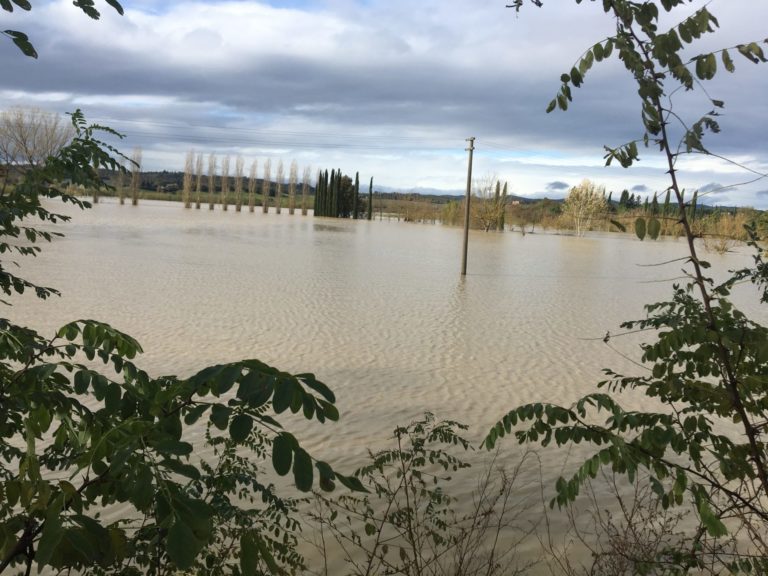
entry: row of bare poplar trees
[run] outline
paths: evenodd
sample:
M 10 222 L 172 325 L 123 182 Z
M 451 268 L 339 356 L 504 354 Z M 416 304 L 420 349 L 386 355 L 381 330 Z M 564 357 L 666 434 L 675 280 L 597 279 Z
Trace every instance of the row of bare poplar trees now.
M 288 179 L 286 184 L 283 160 L 278 161 L 275 179 L 272 183 L 271 160 L 267 159 L 263 162 L 260 179 L 258 173 L 258 160 L 252 160 L 247 180 L 244 177 L 245 160 L 239 155 L 234 161 L 234 173 L 230 175 L 231 158 L 228 154 L 222 158 L 218 202 L 223 210 L 228 210 L 231 201 L 238 213 L 246 203 L 250 212 L 255 211 L 258 182 L 261 179 L 261 206 L 264 213 L 268 213 L 271 192 L 274 187 L 274 203 L 277 214 L 281 213 L 284 195 L 286 195 L 289 214 L 294 214 L 297 207 L 297 197 L 300 193 L 299 207 L 303 215 L 307 214 L 310 183 L 310 167 L 304 168 L 301 183 L 298 178 L 298 166 L 295 160 L 290 163 Z M 216 184 L 217 158 L 215 154 L 209 154 L 207 175 L 203 173 L 204 155 L 189 151 L 186 157 L 182 191 L 182 199 L 185 208 L 193 208 L 200 209 L 203 202 L 203 182 L 207 177 L 207 201 L 209 209 L 213 210 L 216 203 Z
M 131 159 L 133 168 L 130 172 L 130 180 L 129 193 L 132 205 L 138 205 L 141 185 L 141 173 L 140 168 L 142 160 L 142 152 L 141 148 L 134 148 Z M 117 192 L 120 204 L 125 204 L 126 194 L 124 182 L 126 173 L 122 170 L 118 170 L 115 177 L 114 186 Z M 93 195 L 93 203 L 99 203 L 99 190 L 94 190 Z M 120 166 L 124 166 L 123 161 Z

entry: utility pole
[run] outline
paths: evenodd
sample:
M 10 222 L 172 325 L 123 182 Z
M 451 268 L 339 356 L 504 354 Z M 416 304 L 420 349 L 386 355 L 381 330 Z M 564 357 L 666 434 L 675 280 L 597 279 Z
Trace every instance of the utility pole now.
M 464 234 L 461 276 L 466 276 L 467 264 L 468 242 L 470 219 L 470 204 L 471 192 L 472 170 L 474 145 L 475 137 L 471 137 L 466 140 L 469 142 L 469 146 L 466 150 L 470 153 L 469 154 L 465 205 Z

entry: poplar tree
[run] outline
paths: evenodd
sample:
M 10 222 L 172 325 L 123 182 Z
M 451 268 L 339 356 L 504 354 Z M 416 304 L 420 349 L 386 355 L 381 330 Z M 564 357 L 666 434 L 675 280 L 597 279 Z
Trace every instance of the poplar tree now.
M 215 154 L 210 154 L 208 164 L 208 198 L 209 210 L 214 210 L 214 206 L 215 202 L 214 197 L 216 186 L 216 175 L 217 159 Z
M 282 160 L 280 160 L 277 167 L 275 199 L 276 213 L 279 214 L 281 213 L 282 196 L 282 188 L 284 176 L 284 169 Z
M 119 167 L 116 174 L 115 186 L 119 201 L 119 204 L 124 205 L 125 201 L 125 190 L 124 186 L 125 172 L 124 164 L 122 159 L 118 160 Z
M 139 201 L 140 185 L 141 172 L 142 152 L 141 148 L 134 148 L 132 156 L 132 161 L 133 165 L 131 173 L 131 187 L 132 205 L 137 206 Z
M 373 213 L 373 177 L 371 177 L 369 185 L 368 202 L 368 208 L 367 219 L 372 221 Z
M 192 191 L 194 176 L 194 159 L 195 155 L 194 150 L 191 150 L 186 153 L 182 189 L 182 200 L 185 209 L 191 209 L 191 204 Z
M 228 207 L 229 170 L 230 156 L 226 155 L 222 160 L 221 173 L 221 190 L 220 201 L 222 210 L 227 211 Z
M 248 200 L 249 212 L 253 213 L 255 206 L 255 196 L 257 181 L 257 161 L 258 160 L 254 159 L 251 165 L 249 176 L 248 195 Z
M 196 174 L 195 197 L 195 208 L 200 210 L 201 206 L 202 182 L 203 178 L 203 155 L 198 153 L 196 160 Z
M 264 170 L 262 184 L 262 212 L 266 214 L 269 208 L 269 201 L 271 182 L 271 160 L 267 159 L 264 164 Z
M 235 171 L 235 184 L 234 188 L 235 198 L 235 208 L 237 212 L 241 211 L 243 202 L 242 193 L 243 177 L 244 161 L 242 157 L 238 156 L 236 160 Z
M 296 191 L 298 176 L 298 167 L 295 159 L 291 161 L 289 172 L 289 189 L 288 193 L 289 201 L 289 215 L 293 215 L 295 211 L 296 199 Z
M 305 167 L 303 172 L 302 181 L 301 213 L 303 216 L 307 216 L 308 208 L 307 204 L 308 200 L 309 182 L 311 172 L 311 168 L 309 166 Z

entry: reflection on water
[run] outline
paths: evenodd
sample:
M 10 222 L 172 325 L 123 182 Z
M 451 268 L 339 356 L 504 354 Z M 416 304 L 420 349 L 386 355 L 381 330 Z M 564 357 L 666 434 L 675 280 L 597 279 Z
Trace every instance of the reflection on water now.
M 468 277 L 460 279 L 461 230 L 395 222 L 315 220 L 311 217 L 180 209 L 180 205 L 146 202 L 138 207 L 101 203 L 61 227 L 66 235 L 23 266 L 28 278 L 59 288 L 64 296 L 41 302 L 25 295 L 7 312 L 13 320 L 48 332 L 74 318 L 99 318 L 136 337 L 144 345 L 143 367 L 151 372 L 186 375 L 210 363 L 255 357 L 289 371 L 314 372 L 337 392 L 342 418 L 339 424 L 309 427 L 297 422 L 308 447 L 343 470 L 351 470 L 363 460 L 366 447 L 380 445 L 396 424 L 405 423 L 428 408 L 442 418 L 455 418 L 472 425 L 471 433 L 479 443 L 484 431 L 509 408 L 527 401 L 571 402 L 601 380 L 603 366 L 631 373 L 637 369 L 603 344 L 600 337 L 624 320 L 642 316 L 642 305 L 669 294 L 669 284 L 646 281 L 678 275 L 680 264 L 651 269 L 637 266 L 669 260 L 686 254 L 683 242 L 640 242 L 627 236 L 583 238 L 543 234 L 471 233 Z M 719 269 L 744 265 L 748 256 L 709 257 Z M 638 340 L 629 338 L 612 342 L 622 352 L 636 356 Z M 544 462 L 545 482 L 559 474 L 563 460 Z

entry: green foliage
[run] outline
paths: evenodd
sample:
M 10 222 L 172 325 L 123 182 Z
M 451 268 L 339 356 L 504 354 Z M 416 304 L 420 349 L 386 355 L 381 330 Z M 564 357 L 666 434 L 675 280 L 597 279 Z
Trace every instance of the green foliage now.
M 369 185 L 368 202 L 367 219 L 372 221 L 373 215 L 373 177 L 371 177 Z
M 51 338 L 0 318 L 0 455 L 0 571 L 21 565 L 104 574 L 160 574 L 179 570 L 202 574 L 258 574 L 300 567 L 302 560 L 295 550 L 297 527 L 293 502 L 276 494 L 273 487 L 263 482 L 261 463 L 271 457 L 279 474 L 292 470 L 296 488 L 308 492 L 316 482 L 315 467 L 320 487 L 329 491 L 336 481 L 359 490 L 359 480 L 336 474 L 327 463 L 313 460 L 274 417 L 287 411 L 321 423 L 339 419 L 333 392 L 312 374 L 288 375 L 255 359 L 210 366 L 186 378 L 148 375 L 135 361 L 142 351 L 138 341 L 102 322 L 81 319 L 65 325 Z M 112 150 L 94 136 L 100 132 L 115 133 L 107 128 L 87 125 L 79 110 L 71 116 L 76 138 L 41 167 L 29 170 L 17 187 L 0 198 L 0 253 L 36 254 L 39 240 L 49 241 L 55 234 L 30 226 L 30 219 L 50 224 L 66 218 L 49 211 L 40 199 L 61 199 L 84 208 L 88 205 L 59 191 L 59 183 L 66 180 L 91 187 L 101 186 L 94 166 L 119 169 Z M 0 285 L 7 296 L 32 287 L 42 298 L 56 293 L 52 289 L 35 286 L 3 267 L 0 271 Z M 102 510 L 119 506 L 120 516 L 108 521 Z M 23 236 L 28 243 L 21 247 L 14 240 Z M 204 447 L 199 442 L 200 431 L 204 431 Z
M 341 170 L 332 170 L 329 175 L 327 170 L 319 174 L 315 200 L 315 215 L 336 218 L 357 218 L 359 214 L 358 200 L 359 196 L 359 176 L 357 173 L 354 181 L 348 176 L 342 175 Z
M 11 30 L 5 30 L 0 32 L 0 34 L 8 36 L 21 52 L 28 57 L 37 58 L 38 56 L 37 52 L 26 34 L 22 32 Z M 74 0 L 73 5 L 82 10 L 85 14 L 94 19 L 99 19 L 101 15 L 95 6 L 93 0 Z M 31 3 L 27 0 L 0 0 L 0 7 L 7 12 L 14 12 L 14 5 L 25 11 L 30 11 L 32 7 Z M 122 16 L 124 12 L 122 6 L 117 0 L 104 0 Z
M 661 552 L 646 572 L 665 574 L 686 574 L 706 568 L 713 573 L 765 573 L 768 569 L 768 548 L 763 537 L 768 529 L 768 453 L 763 437 L 768 415 L 768 330 L 735 308 L 729 299 L 732 288 L 748 279 L 759 288 L 762 303 L 768 302 L 768 268 L 761 255 L 754 228 L 749 230 L 756 253 L 752 267 L 734 272 L 723 284 L 717 284 L 703 273 L 710 265 L 698 257 L 691 222 L 696 216 L 697 192 L 687 204 L 675 165 L 680 154 L 709 153 L 703 143 L 705 132 L 718 133 L 717 113 L 724 103 L 707 95 L 713 109 L 687 125 L 679 111 L 673 111 L 670 97 L 679 87 L 689 91 L 717 75 L 718 54 L 727 73 L 736 70 L 730 53 L 737 52 L 754 64 L 766 61 L 757 42 L 691 56 L 694 41 L 713 33 L 719 23 L 705 5 L 665 31 L 659 30 L 660 13 L 689 3 L 685 0 L 635 1 L 605 0 L 602 7 L 615 21 L 616 33 L 586 51 L 569 73 L 561 75 L 561 89 L 546 110 L 567 109 L 572 96 L 571 89 L 580 87 L 593 63 L 616 55 L 637 84 L 644 132 L 641 138 L 615 148 L 606 147 L 606 165 L 616 161 L 626 168 L 638 160 L 638 142 L 660 149 L 671 177 L 663 212 L 668 213 L 670 191 L 677 201 L 677 216 L 689 246 L 687 285 L 675 285 L 670 300 L 646 306 L 647 318 L 622 324 L 627 332 L 648 332 L 652 339 L 641 346 L 643 375 L 623 375 L 606 369 L 607 379 L 598 385 L 599 389 L 567 407 L 541 403 L 530 403 L 510 410 L 491 430 L 483 443 L 490 450 L 502 436 L 513 435 L 519 443 L 562 446 L 585 443 L 591 453 L 573 473 L 557 481 L 551 505 L 561 507 L 575 502 L 585 485 L 605 467 L 635 483 L 642 471 L 663 508 L 693 506 L 700 524 L 680 543 Z M 639 238 L 657 238 L 662 224 L 654 217 L 658 205 L 655 198 L 651 217 L 635 220 L 635 231 Z M 643 394 L 642 410 L 626 410 L 618 401 L 623 393 Z M 683 132 L 680 142 L 670 142 L 668 123 L 679 122 Z M 634 201 L 622 193 L 621 205 Z M 742 533 L 746 538 L 729 538 Z

